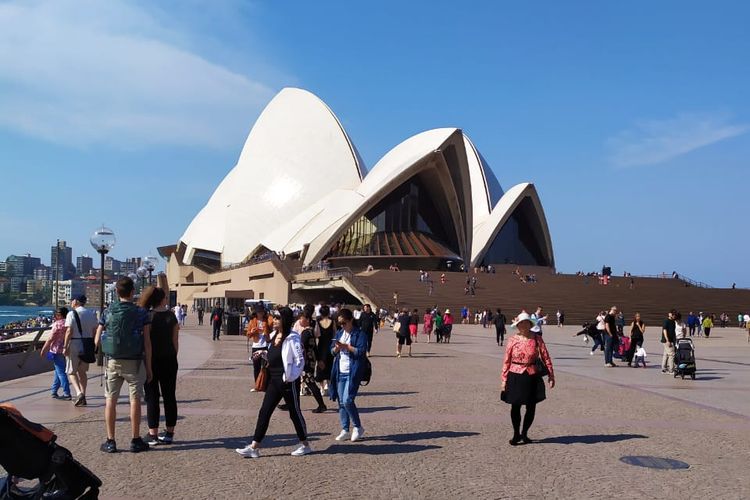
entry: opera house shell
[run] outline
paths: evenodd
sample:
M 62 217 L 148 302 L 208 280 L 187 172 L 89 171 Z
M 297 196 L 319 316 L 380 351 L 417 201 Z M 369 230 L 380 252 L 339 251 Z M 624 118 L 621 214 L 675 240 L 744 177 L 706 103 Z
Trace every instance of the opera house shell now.
M 545 214 L 533 183 L 522 183 L 504 191 L 477 148 L 459 128 L 440 128 L 422 132 L 397 145 L 368 170 L 337 117 L 320 98 L 303 89 L 285 88 L 267 105 L 250 132 L 236 165 L 227 175 L 172 249 L 180 265 L 219 270 L 272 252 L 308 267 L 323 262 L 358 270 L 370 265 L 381 268 L 396 262 L 403 268 L 458 269 L 459 265 L 517 264 L 554 267 L 553 251 Z

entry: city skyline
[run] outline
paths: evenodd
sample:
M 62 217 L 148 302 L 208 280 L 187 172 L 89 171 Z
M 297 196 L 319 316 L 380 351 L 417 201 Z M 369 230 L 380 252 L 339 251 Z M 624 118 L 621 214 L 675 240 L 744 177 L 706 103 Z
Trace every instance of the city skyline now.
M 750 212 L 750 202 L 742 181 L 750 147 L 750 105 L 746 94 L 750 73 L 743 62 L 750 45 L 750 36 L 744 26 L 750 7 L 743 2 L 723 2 L 710 6 L 683 2 L 604 4 L 586 2 L 504 6 L 486 2 L 455 12 L 449 29 L 439 30 L 424 21 L 425 12 L 438 13 L 450 7 L 446 2 L 399 4 L 385 2 L 377 11 L 342 4 L 282 6 L 225 1 L 201 9 L 179 8 L 176 2 L 92 2 L 83 10 L 65 2 L 7 2 L 0 5 L 0 168 L 8 189 L 0 216 L 0 254 L 45 256 L 56 239 L 65 239 L 79 256 L 86 252 L 99 262 L 87 239 L 102 223 L 114 230 L 118 240 L 112 255 L 157 255 L 156 247 L 173 244 L 235 163 L 251 125 L 272 95 L 286 85 L 310 88 L 334 109 L 369 167 L 400 139 L 440 125 L 461 127 L 470 135 L 505 188 L 533 180 L 544 204 L 559 272 L 571 273 L 611 266 L 615 274 L 677 273 L 720 287 L 750 287 L 750 273 L 743 250 L 750 242 L 740 214 Z

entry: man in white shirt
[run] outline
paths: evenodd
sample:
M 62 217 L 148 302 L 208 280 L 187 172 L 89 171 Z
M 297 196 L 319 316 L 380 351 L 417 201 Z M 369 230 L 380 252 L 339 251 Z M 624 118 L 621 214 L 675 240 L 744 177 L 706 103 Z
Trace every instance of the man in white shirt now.
M 65 318 L 66 333 L 63 352 L 66 358 L 66 372 L 71 385 L 77 393 L 74 403 L 75 406 L 86 406 L 87 371 L 90 364 L 80 359 L 80 355 L 84 353 L 84 339 L 93 339 L 97 328 L 98 322 L 95 312 L 84 307 L 88 298 L 84 294 L 73 299 L 71 303 L 72 309 Z

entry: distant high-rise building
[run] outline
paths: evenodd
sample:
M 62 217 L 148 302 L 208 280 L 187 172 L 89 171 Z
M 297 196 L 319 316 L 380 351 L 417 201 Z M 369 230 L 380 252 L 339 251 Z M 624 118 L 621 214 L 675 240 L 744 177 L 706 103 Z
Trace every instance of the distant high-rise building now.
M 121 273 L 122 262 L 118 260 L 108 256 L 105 258 L 105 262 L 104 267 L 105 271 L 109 271 L 117 274 Z
M 20 293 L 25 291 L 27 281 L 34 278 L 34 270 L 42 265 L 40 258 L 32 257 L 28 254 L 24 256 L 11 255 L 5 260 L 6 268 L 6 273 L 10 281 L 10 291 L 13 293 Z
M 71 279 L 75 273 L 75 269 L 72 258 L 72 248 L 67 246 L 66 241 L 59 239 L 57 244 L 51 247 L 51 267 L 53 271 L 53 279 L 67 280 Z M 58 254 L 60 261 L 58 264 Z
M 124 275 L 125 274 L 135 273 L 140 266 L 141 268 L 142 262 L 142 257 L 133 257 L 131 258 L 127 258 L 123 264 L 122 262 L 121 271 Z
M 80 256 L 76 258 L 76 273 L 80 276 L 85 276 L 89 274 L 93 268 L 93 259 L 87 255 Z
M 51 278 L 51 268 L 47 266 L 42 265 L 34 269 L 33 274 L 33 279 L 40 281 L 49 281 Z

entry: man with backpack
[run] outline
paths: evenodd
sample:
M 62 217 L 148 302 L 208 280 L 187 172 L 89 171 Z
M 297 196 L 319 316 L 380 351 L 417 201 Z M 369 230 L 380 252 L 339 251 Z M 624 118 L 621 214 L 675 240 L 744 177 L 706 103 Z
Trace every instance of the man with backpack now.
M 116 405 L 123 382 L 128 383 L 130 402 L 130 416 L 132 435 L 130 451 L 135 453 L 148 450 L 149 446 L 140 436 L 141 405 L 144 389 L 144 383 L 152 379 L 151 362 L 150 321 L 149 312 L 133 303 L 134 287 L 133 280 L 128 277 L 122 277 L 116 283 L 116 291 L 120 301 L 111 305 L 100 320 L 96 335 L 96 345 L 100 346 L 106 357 L 105 372 L 105 419 L 107 439 L 100 448 L 103 452 L 112 453 L 117 452 L 115 437 Z
M 213 309 L 210 315 L 210 321 L 212 326 L 213 332 L 213 341 L 219 340 L 221 328 L 222 327 L 224 312 L 222 308 L 220 307 L 221 303 L 217 300 Z

